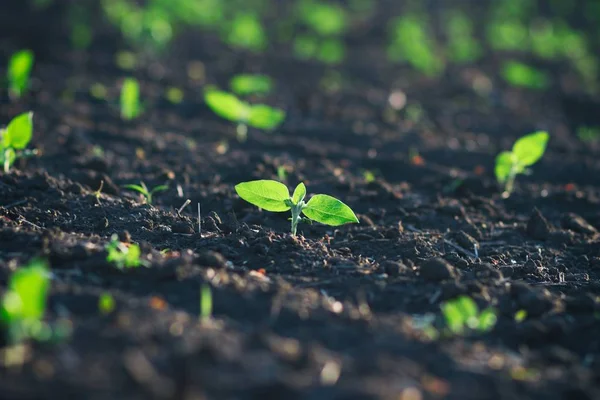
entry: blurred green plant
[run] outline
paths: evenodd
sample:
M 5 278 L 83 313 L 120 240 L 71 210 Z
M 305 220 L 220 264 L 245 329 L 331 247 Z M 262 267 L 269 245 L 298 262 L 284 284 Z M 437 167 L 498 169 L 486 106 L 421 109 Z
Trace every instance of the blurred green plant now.
M 517 175 L 527 173 L 527 168 L 538 162 L 544 154 L 546 149 L 549 136 L 547 132 L 540 131 L 521 137 L 515 142 L 511 151 L 505 151 L 501 153 L 496 157 L 495 174 L 499 183 L 504 185 L 504 193 L 506 197 L 511 194 L 514 188 L 515 179 Z
M 224 25 L 223 38 L 226 43 L 233 47 L 246 49 L 255 52 L 260 52 L 265 50 L 268 42 L 267 35 L 260 19 L 254 13 L 238 13 L 229 24 Z
M 432 36 L 429 31 L 429 24 L 426 18 L 415 14 L 408 14 L 392 20 L 389 27 L 389 32 L 390 42 L 388 46 L 388 58 L 393 62 L 400 62 L 405 61 L 418 70 L 426 75 L 431 77 L 440 75 L 445 70 L 445 65 L 444 61 L 440 56 Z
M 256 94 L 260 94 L 264 95 L 270 93 L 273 87 L 273 82 L 270 76 L 253 74 L 240 74 L 233 77 L 230 81 L 230 89 L 236 94 L 240 96 L 244 96 Z
M 272 130 L 278 127 L 284 120 L 286 115 L 284 111 L 264 104 L 256 104 L 252 105 L 246 102 L 241 100 L 233 94 L 212 88 L 208 88 L 205 92 L 204 98 L 206 103 L 213 112 L 224 119 L 237 123 L 237 136 L 239 141 L 245 141 L 247 137 L 247 130 L 248 126 L 259 129 Z
M 29 88 L 30 84 L 30 77 L 34 62 L 34 55 L 32 51 L 28 50 L 21 50 L 11 56 L 8 66 L 7 73 L 7 77 L 9 85 L 9 93 L 11 97 L 17 99 L 23 96 Z
M 101 314 L 105 315 L 109 314 L 113 312 L 115 308 L 115 304 L 116 304 L 113 296 L 109 293 L 104 293 L 99 297 L 98 302 L 98 308 Z
M 127 244 L 121 242 L 116 234 L 111 236 L 111 241 L 106 246 L 107 256 L 106 261 L 115 265 L 119 270 L 137 268 L 141 266 L 148 266 L 147 262 L 141 258 L 142 253 L 139 245 L 133 243 Z
M 33 132 L 33 112 L 27 112 L 19 115 L 11 120 L 6 128 L 0 130 L 0 163 L 3 167 L 5 173 L 8 173 L 15 161 L 19 158 L 29 157 L 37 154 L 37 150 L 27 150 L 26 148 L 31 140 Z
M 132 78 L 126 78 L 123 82 L 121 90 L 120 101 L 121 117 L 126 120 L 131 120 L 136 118 L 142 113 L 142 107 L 140 101 L 140 91 L 138 81 Z
M 550 83 L 550 79 L 546 73 L 542 71 L 524 63 L 516 61 L 508 61 L 503 64 L 501 73 L 503 78 L 510 84 L 513 86 L 539 90 L 547 88 Z
M 348 24 L 348 18 L 345 9 L 338 5 L 326 3 L 321 1 L 313 0 L 298 0 L 297 5 L 297 10 L 300 20 L 313 31 L 319 35 L 328 37 L 333 36 L 340 36 L 345 32 Z
M 480 312 L 478 307 L 474 300 L 466 296 L 461 296 L 453 300 L 446 302 L 441 306 L 443 315 L 446 323 L 446 326 L 450 333 L 456 335 L 461 335 L 470 330 L 485 332 L 491 330 L 495 325 L 497 320 L 496 311 L 492 308 L 486 308 Z
M 201 321 L 205 322 L 209 321 L 212 317 L 213 309 L 213 298 L 211 288 L 208 284 L 202 284 L 200 292 L 200 317 Z
M 592 142 L 600 141 L 600 127 L 592 127 L 585 126 L 577 128 L 577 136 L 581 141 L 589 143 Z
M 0 313 L 0 320 L 3 326 L 8 332 L 9 341 L 14 344 L 29 338 L 41 341 L 49 340 L 52 336 L 52 328 L 42 320 L 46 310 L 47 295 L 50 284 L 50 274 L 47 262 L 40 259 L 34 259 L 27 265 L 19 268 L 11 275 L 8 285 L 8 291 L 3 295 Z
M 449 13 L 447 17 L 448 54 L 450 59 L 457 63 L 469 63 L 478 60 L 482 55 L 482 49 L 475 37 L 475 29 L 471 20 L 465 13 L 456 10 Z

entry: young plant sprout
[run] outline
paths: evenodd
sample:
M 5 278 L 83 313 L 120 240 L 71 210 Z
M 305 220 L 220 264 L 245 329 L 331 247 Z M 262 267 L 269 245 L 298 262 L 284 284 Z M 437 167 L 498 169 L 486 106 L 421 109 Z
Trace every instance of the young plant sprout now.
M 202 284 L 200 292 L 200 319 L 205 322 L 210 320 L 212 316 L 213 308 L 213 298 L 211 289 L 208 284 Z
M 113 297 L 110 293 L 104 293 L 99 297 L 98 302 L 98 308 L 101 314 L 106 315 L 112 313 L 115 307 L 115 301 Z
M 0 321 L 8 331 L 10 340 L 16 342 L 29 338 L 33 338 L 37 340 L 48 340 L 52 333 L 50 327 L 42 321 L 46 308 L 47 294 L 50 282 L 50 277 L 47 262 L 36 258 L 26 266 L 18 269 L 10 278 L 7 291 L 2 299 L 0 311 Z
M 18 158 L 30 157 L 37 154 L 37 150 L 29 150 L 25 149 L 31 140 L 33 131 L 33 113 L 30 112 L 19 115 L 12 120 L 5 129 L 0 129 L 0 164 L 1 162 L 5 173 L 9 172 L 10 168 Z
M 8 77 L 10 97 L 19 98 L 26 92 L 29 87 L 31 71 L 34 63 L 34 54 L 29 50 L 21 50 L 13 55 L 9 61 L 8 70 Z
M 125 185 L 124 187 L 128 189 L 136 191 L 144 196 L 147 204 L 152 205 L 153 199 L 153 194 L 164 191 L 168 189 L 168 185 L 159 185 L 150 190 L 148 188 L 144 182 L 140 182 L 140 185 L 132 184 Z
M 273 84 L 272 79 L 265 75 L 240 74 L 231 79 L 230 84 L 231 90 L 239 96 L 244 96 L 256 94 L 267 94 L 272 91 Z
M 252 105 L 241 100 L 233 94 L 227 92 L 214 89 L 210 89 L 205 92 L 205 102 L 212 110 L 216 114 L 225 119 L 237 123 L 237 135 L 239 141 L 245 141 L 247 137 L 247 130 L 248 126 L 259 129 L 272 130 L 279 126 L 284 120 L 286 115 L 284 111 L 262 104 L 258 104 Z
M 469 297 L 465 296 L 461 296 L 453 300 L 447 302 L 442 305 L 442 313 L 445 319 L 447 327 L 452 334 L 463 334 L 466 329 L 475 330 L 483 332 L 491 330 L 497 322 L 496 311 L 492 308 L 488 308 L 480 312 L 475 302 Z
M 511 194 L 514 188 L 514 182 L 517 175 L 524 174 L 528 172 L 527 168 L 538 162 L 545 152 L 549 136 L 547 132 L 540 131 L 522 137 L 515 142 L 511 151 L 505 151 L 501 153 L 496 157 L 495 174 L 498 182 L 504 185 L 505 189 L 505 195 L 507 196 Z
M 308 202 L 304 201 L 307 192 L 304 183 L 299 183 L 291 197 L 288 189 L 284 184 L 271 180 L 258 180 L 241 183 L 235 186 L 235 190 L 242 199 L 265 210 L 273 212 L 280 212 L 291 211 L 291 233 L 295 236 L 297 232 L 297 226 L 300 221 L 313 221 L 332 226 L 337 226 L 349 223 L 359 223 L 358 219 L 349 206 L 329 195 L 319 194 L 312 196 Z M 300 215 L 304 214 L 305 218 Z
M 106 246 L 106 249 L 108 253 L 106 260 L 107 261 L 114 264 L 119 270 L 134 268 L 141 266 L 147 266 L 147 262 L 141 258 L 141 250 L 138 244 L 131 244 L 127 245 L 119 241 L 117 235 L 112 235 L 111 240 Z
M 126 78 L 123 83 L 121 91 L 120 100 L 121 115 L 124 120 L 131 120 L 137 118 L 141 114 L 142 108 L 140 102 L 140 91 L 138 81 L 132 78 Z

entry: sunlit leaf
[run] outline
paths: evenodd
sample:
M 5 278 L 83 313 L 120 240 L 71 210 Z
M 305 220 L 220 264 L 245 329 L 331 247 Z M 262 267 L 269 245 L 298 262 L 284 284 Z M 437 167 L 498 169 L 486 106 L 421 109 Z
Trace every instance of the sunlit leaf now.
M 270 180 L 258 180 L 256 181 L 243 182 L 235 186 L 235 190 L 241 198 L 250 203 L 265 210 L 275 212 L 282 212 L 290 210 L 290 206 L 285 203 L 290 198 L 288 188 L 283 184 L 279 182 Z
M 242 101 L 234 95 L 223 91 L 215 90 L 207 90 L 204 97 L 206 103 L 215 113 L 221 117 L 234 122 L 245 122 L 250 116 L 251 107 L 246 103 Z
M 292 199 L 293 204 L 297 204 L 302 201 L 303 201 L 307 192 L 306 187 L 303 182 L 299 183 L 295 189 L 293 194 Z
M 513 146 L 513 150 L 512 151 L 518 164 L 524 167 L 530 166 L 534 164 L 542 157 L 545 152 L 549 137 L 548 132 L 540 131 L 524 136 L 517 140 Z
M 253 94 L 268 94 L 272 89 L 273 84 L 271 78 L 265 75 L 240 74 L 236 76 L 231 80 L 230 84 L 232 91 L 241 96 Z
M 319 194 L 312 197 L 308 202 L 302 212 L 311 220 L 332 226 L 337 226 L 349 223 L 359 223 L 358 219 L 350 207 L 339 200 L 328 195 Z
M 21 114 L 14 118 L 12 120 L 7 127 L 2 136 L 2 141 L 3 147 L 11 147 L 15 149 L 24 149 L 31 140 L 33 131 L 33 113 L 29 112 Z
M 511 173 L 514 163 L 514 159 L 513 152 L 505 151 L 501 153 L 496 157 L 495 168 L 495 174 L 497 179 L 499 183 L 505 183 L 508 179 Z
M 269 106 L 260 104 L 258 105 L 251 106 L 248 122 L 249 125 L 255 128 L 270 130 L 274 129 L 280 125 L 285 119 L 286 115 L 284 111 L 279 109 L 273 108 Z

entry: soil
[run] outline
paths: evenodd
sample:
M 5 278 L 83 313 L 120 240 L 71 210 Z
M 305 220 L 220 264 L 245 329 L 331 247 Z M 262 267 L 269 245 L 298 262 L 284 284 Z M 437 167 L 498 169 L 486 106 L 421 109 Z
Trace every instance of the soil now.
M 132 122 L 121 121 L 116 104 L 121 79 L 131 73 L 114 66 L 114 52 L 125 47 L 108 28 L 87 54 L 69 50 L 61 24 L 50 16 L 61 12 L 58 6 L 43 14 L 27 11 L 21 1 L 3 1 L 0 48 L 4 60 L 16 49 L 30 46 L 37 55 L 32 92 L 18 102 L 2 97 L 0 120 L 5 122 L 21 111 L 34 110 L 35 134 L 31 146 L 40 150 L 40 156 L 18 162 L 12 172 L 0 175 L 0 278 L 4 288 L 12 271 L 35 256 L 47 257 L 53 273 L 47 320 L 70 320 L 72 336 L 59 344 L 27 343 L 24 365 L 0 368 L 0 391 L 5 399 L 203 399 L 207 398 L 368 399 L 599 399 L 600 391 L 600 143 L 582 143 L 575 135 L 576 126 L 600 124 L 600 99 L 585 94 L 562 66 L 554 66 L 552 88 L 540 92 L 511 88 L 498 77 L 502 55 L 468 67 L 452 67 L 439 79 L 427 79 L 407 66 L 392 66 L 386 62 L 381 19 L 396 2 L 383 2 L 383 10 L 350 35 L 349 59 L 337 68 L 342 86 L 332 91 L 331 69 L 316 63 L 299 61 L 278 48 L 260 56 L 229 50 L 214 37 L 185 33 L 163 62 L 147 62 L 132 73 L 140 80 L 146 105 L 144 116 Z M 286 183 L 292 188 L 302 180 L 310 193 L 328 193 L 353 207 L 361 223 L 342 227 L 301 224 L 298 237 L 290 236 L 288 215 L 262 211 L 238 198 L 233 185 L 253 179 L 276 179 L 278 166 L 288 168 Z M 273 133 L 250 130 L 247 143 L 236 142 L 235 126 L 216 117 L 202 102 L 202 83 L 222 84 L 239 72 L 263 72 L 276 78 L 278 90 L 264 101 L 285 108 L 289 118 Z M 480 307 L 495 307 L 499 319 L 492 331 L 430 339 L 417 324 L 429 312 L 441 319 L 440 304 L 463 294 L 472 297 Z M 518 177 L 514 194 L 505 199 L 492 174 L 494 157 L 521 136 L 541 128 L 551 133 L 548 151 L 529 176 Z M 139 243 L 149 266 L 121 272 L 107 262 L 105 246 L 116 233 L 122 241 Z M 142 181 L 150 186 L 168 183 L 170 190 L 157 194 L 152 206 L 121 186 Z M 212 320 L 200 320 L 200 289 L 204 283 L 212 289 L 214 308 Z M 202 61 L 207 75 L 203 82 L 189 80 L 186 70 L 190 61 Z M 98 297 L 109 292 L 116 301 L 116 310 L 105 316 L 98 311 Z M 171 85 L 185 90 L 183 103 L 171 105 L 162 94 Z M 88 88 L 97 81 L 109 88 L 109 102 L 91 97 Z M 394 91 L 406 96 L 407 108 L 392 111 L 387 98 Z M 489 92 L 474 91 L 474 82 L 489 82 Z M 201 205 L 202 231 L 197 230 L 197 204 Z M 420 106 L 420 118 L 407 111 L 408 106 Z M 513 316 L 522 309 L 528 314 L 520 323 Z M 366 181 L 364 170 L 375 172 L 375 181 Z M 188 198 L 191 205 L 177 212 Z

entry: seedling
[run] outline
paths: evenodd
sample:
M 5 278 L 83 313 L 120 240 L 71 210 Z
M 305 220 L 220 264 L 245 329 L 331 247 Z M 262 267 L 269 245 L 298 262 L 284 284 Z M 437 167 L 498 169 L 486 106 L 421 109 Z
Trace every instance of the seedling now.
M 231 79 L 230 84 L 231 90 L 239 96 L 245 96 L 255 94 L 268 94 L 272 90 L 273 84 L 272 79 L 265 75 L 240 74 Z
M 211 319 L 213 310 L 213 298 L 211 289 L 209 285 L 205 284 L 201 286 L 200 297 L 200 317 L 201 321 L 207 321 Z
M 159 185 L 150 190 L 148 188 L 144 182 L 140 182 L 140 185 L 132 184 L 125 185 L 124 187 L 128 189 L 136 191 L 144 196 L 147 204 L 152 205 L 153 199 L 154 194 L 160 192 L 164 191 L 168 189 L 168 185 Z
M 308 202 L 304 201 L 307 192 L 304 183 L 299 183 L 291 197 L 288 188 L 280 182 L 269 180 L 258 180 L 256 181 L 244 182 L 235 186 L 235 190 L 242 199 L 265 210 L 273 212 L 280 212 L 291 211 L 291 233 L 295 236 L 297 232 L 297 226 L 300 221 L 313 221 L 332 226 L 337 226 L 349 223 L 359 223 L 358 219 L 349 206 L 329 195 L 319 194 L 312 196 Z M 300 215 L 304 214 L 305 218 Z
M 531 66 L 517 61 L 508 61 L 503 65 L 502 74 L 503 78 L 509 83 L 514 86 L 532 89 L 544 89 L 549 85 L 550 79 L 546 73 Z
M 112 313 L 115 307 L 115 301 L 113 297 L 110 293 L 104 293 L 99 297 L 98 302 L 98 308 L 101 314 L 106 315 Z
M 514 320 L 518 323 L 520 323 L 524 321 L 527 317 L 527 311 L 522 309 L 516 312 L 514 316 Z
M 505 151 L 501 153 L 496 157 L 495 174 L 498 182 L 505 186 L 505 195 L 507 196 L 511 194 L 514 188 L 514 182 L 517 175 L 524 174 L 528 172 L 527 168 L 538 162 L 545 152 L 549 136 L 547 132 L 539 131 L 520 138 L 515 142 L 511 151 Z
M 492 308 L 487 308 L 480 312 L 475 302 L 470 298 L 466 296 L 460 296 L 454 300 L 446 302 L 442 306 L 442 312 L 446 322 L 446 325 L 450 333 L 457 335 L 463 334 L 468 329 L 483 332 L 491 330 L 497 322 L 496 311 Z
M 12 274 L 8 286 L 8 290 L 3 297 L 0 312 L 0 320 L 8 331 L 10 340 L 14 343 L 29 338 L 33 338 L 37 340 L 48 340 L 52 333 L 51 328 L 42 321 L 46 308 L 47 295 L 50 279 L 47 262 L 36 258 L 26 266 L 20 268 Z
M 19 98 L 26 92 L 29 87 L 31 71 L 34 63 L 34 54 L 29 50 L 21 50 L 13 55 L 9 61 L 8 70 L 8 77 L 10 97 Z
M 30 157 L 37 154 L 37 150 L 25 150 L 31 139 L 33 131 L 33 113 L 29 112 L 18 115 L 12 120 L 5 129 L 0 129 L 0 162 L 3 166 L 4 172 L 8 173 L 11 167 L 18 158 Z
M 121 91 L 120 101 L 121 113 L 122 118 L 126 120 L 131 120 L 137 118 L 141 114 L 142 108 L 140 102 L 140 91 L 138 81 L 132 78 L 126 78 L 123 83 Z
M 241 100 L 233 94 L 227 92 L 214 89 L 210 89 L 205 92 L 205 102 L 216 114 L 225 119 L 237 123 L 237 132 L 238 140 L 245 141 L 247 137 L 247 127 L 250 126 L 259 129 L 272 130 L 279 126 L 284 120 L 286 115 L 284 111 L 262 104 L 258 104 L 252 105 Z
M 114 264 L 119 270 L 134 268 L 141 266 L 147 266 L 147 262 L 141 258 L 141 250 L 138 244 L 131 244 L 127 245 L 119 241 L 117 235 L 113 235 L 110 242 L 105 246 L 108 253 L 106 260 Z

